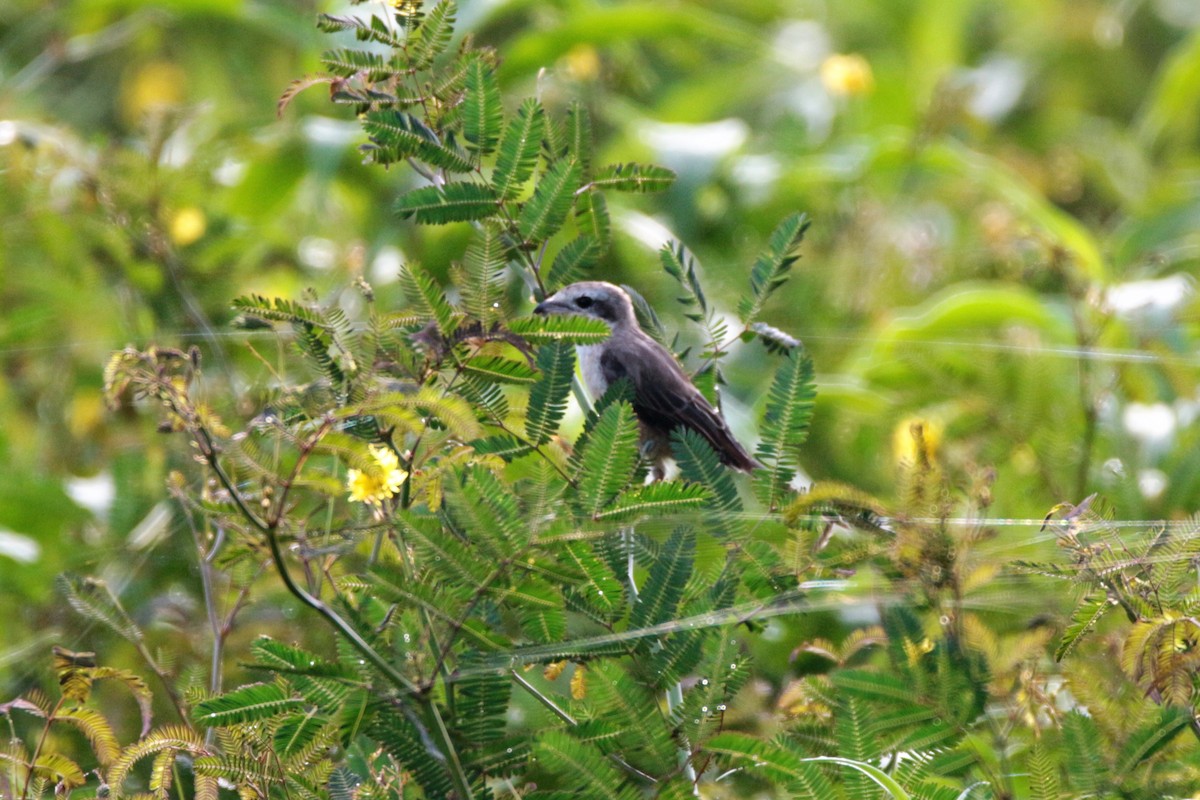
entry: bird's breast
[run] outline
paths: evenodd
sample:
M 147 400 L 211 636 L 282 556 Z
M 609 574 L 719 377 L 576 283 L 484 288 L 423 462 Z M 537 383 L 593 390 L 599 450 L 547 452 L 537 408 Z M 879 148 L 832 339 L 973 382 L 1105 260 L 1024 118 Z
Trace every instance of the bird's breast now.
M 577 347 L 577 352 L 579 359 L 582 376 L 589 393 L 594 401 L 599 399 L 608 388 L 601 365 L 601 357 L 604 345 L 582 345 Z

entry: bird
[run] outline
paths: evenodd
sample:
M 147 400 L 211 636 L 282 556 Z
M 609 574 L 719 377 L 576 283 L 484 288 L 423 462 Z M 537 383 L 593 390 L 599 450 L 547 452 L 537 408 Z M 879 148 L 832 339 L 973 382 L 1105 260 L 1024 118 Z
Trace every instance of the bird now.
M 581 281 L 564 287 L 537 304 L 533 313 L 540 315 L 577 315 L 601 320 L 611 328 L 611 335 L 600 344 L 576 346 L 585 385 L 593 398 L 599 399 L 613 383 L 625 378 L 632 385 L 632 408 L 639 421 L 643 454 L 653 465 L 653 478 L 660 481 L 665 475 L 665 461 L 670 455 L 670 432 L 681 427 L 695 431 L 710 444 L 723 464 L 743 472 L 763 468 L 733 436 L 726 422 L 691 381 L 672 353 L 644 332 L 638 323 L 629 294 L 619 286 L 603 281 Z

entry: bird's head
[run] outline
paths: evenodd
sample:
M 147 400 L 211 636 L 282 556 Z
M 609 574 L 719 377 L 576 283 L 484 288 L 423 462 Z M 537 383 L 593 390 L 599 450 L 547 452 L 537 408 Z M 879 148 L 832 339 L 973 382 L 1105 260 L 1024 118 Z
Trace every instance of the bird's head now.
M 636 326 L 636 317 L 629 295 L 621 288 L 611 283 L 596 281 L 587 281 L 570 284 L 547 298 L 535 307 L 534 314 L 580 315 L 599 319 L 614 327 L 630 325 Z

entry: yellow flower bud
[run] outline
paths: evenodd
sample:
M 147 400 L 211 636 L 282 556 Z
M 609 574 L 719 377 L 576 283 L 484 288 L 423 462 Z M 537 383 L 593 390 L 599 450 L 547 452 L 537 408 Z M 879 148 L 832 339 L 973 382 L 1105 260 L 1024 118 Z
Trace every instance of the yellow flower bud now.
M 820 68 L 820 78 L 827 91 L 836 96 L 848 96 L 864 94 L 872 90 L 874 82 L 872 70 L 865 58 L 857 54 L 834 54 L 825 59 Z

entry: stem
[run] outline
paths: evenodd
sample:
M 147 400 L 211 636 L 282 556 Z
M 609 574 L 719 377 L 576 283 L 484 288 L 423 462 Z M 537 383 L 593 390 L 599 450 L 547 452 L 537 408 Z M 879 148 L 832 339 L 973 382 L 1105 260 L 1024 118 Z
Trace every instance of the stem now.
M 27 771 L 20 796 L 22 800 L 26 800 L 28 791 L 37 761 L 48 736 L 50 726 L 54 720 L 58 711 L 62 706 L 65 699 L 65 696 L 60 696 L 50 714 L 46 717 L 46 721 L 37 743 L 29 761 L 29 767 Z
M 565 723 L 572 726 L 577 726 L 579 722 L 547 696 L 525 679 L 516 670 L 511 670 L 510 675 L 518 685 Z M 636 776 L 651 783 L 658 783 L 657 779 L 630 764 L 615 753 L 610 753 L 609 757 L 620 766 Z
M 449 774 L 461 798 L 471 800 L 475 797 L 449 734 L 436 708 L 436 703 L 413 682 L 395 668 L 377 651 L 340 615 L 325 603 L 297 584 L 288 570 L 278 535 L 278 530 L 285 512 L 287 495 L 298 473 L 329 424 L 328 420 L 310 440 L 309 446 L 303 448 L 289 479 L 284 483 L 270 521 L 265 521 L 251 511 L 220 464 L 210 434 L 199 422 L 193 422 L 193 429 L 201 446 L 201 453 L 223 487 L 234 499 L 235 504 L 253 526 L 265 535 L 276 570 L 288 591 L 303 603 L 323 617 L 396 688 L 407 694 L 411 694 L 435 722 L 442 749 L 439 753 L 449 768 Z
M 626 548 L 627 560 L 627 576 L 631 609 L 638 601 L 639 595 L 635 577 L 635 567 L 633 527 L 622 528 L 621 535 Z M 679 738 L 679 746 L 677 750 L 677 760 L 685 775 L 691 784 L 693 794 L 699 798 L 698 779 L 692 759 L 693 753 L 688 742 L 681 732 Z M 682 682 L 677 682 L 664 691 L 668 714 L 672 714 L 683 702 Z M 662 639 L 655 642 L 653 649 L 659 649 L 663 647 Z

